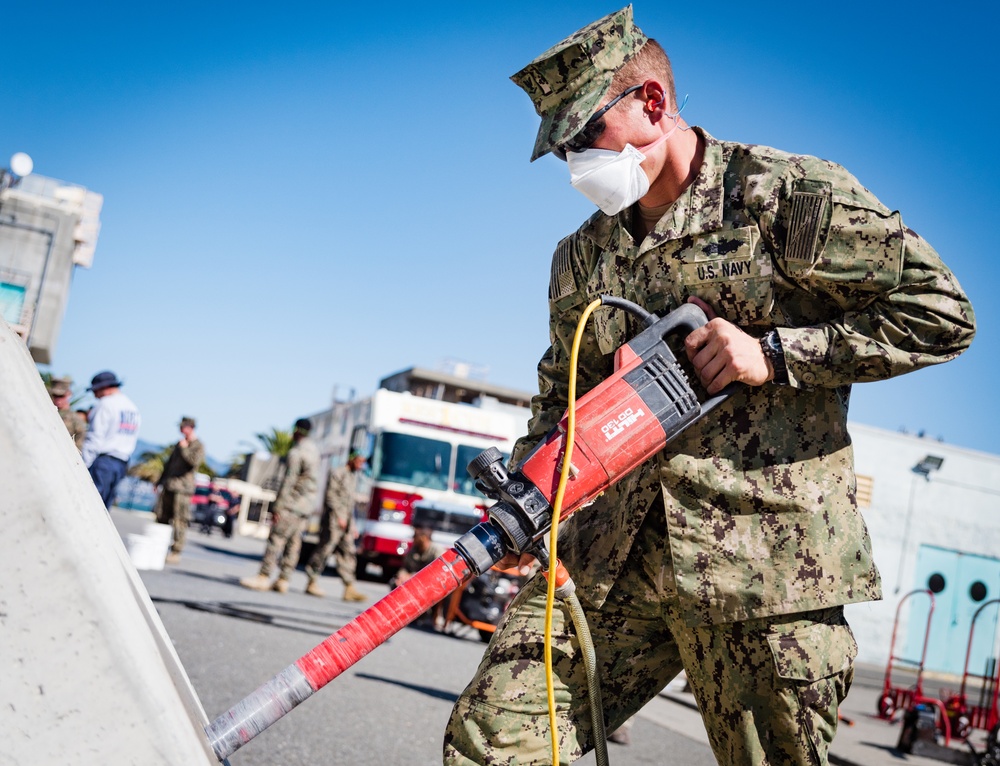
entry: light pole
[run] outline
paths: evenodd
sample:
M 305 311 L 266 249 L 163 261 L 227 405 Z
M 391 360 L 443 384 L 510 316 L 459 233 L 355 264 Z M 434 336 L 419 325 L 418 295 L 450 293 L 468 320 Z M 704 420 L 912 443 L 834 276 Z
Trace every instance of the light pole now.
M 904 524 L 904 534 L 900 549 L 899 566 L 894 594 L 899 594 L 901 587 L 901 583 L 912 516 L 917 484 L 917 476 L 922 476 L 927 483 L 932 472 L 940 469 L 944 459 L 938 456 L 927 455 L 910 469 L 914 475 L 911 480 L 911 485 L 906 516 Z

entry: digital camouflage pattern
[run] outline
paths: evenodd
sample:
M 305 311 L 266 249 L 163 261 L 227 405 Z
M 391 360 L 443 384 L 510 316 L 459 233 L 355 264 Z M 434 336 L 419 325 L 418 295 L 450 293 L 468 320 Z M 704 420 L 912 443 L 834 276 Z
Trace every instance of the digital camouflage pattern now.
M 65 408 L 56 404 L 59 415 L 78 450 L 82 450 L 87 428 L 86 419 L 72 409 L 67 398 Z M 48 381 L 47 390 L 53 400 L 69 396 L 72 391 L 72 379 L 67 377 L 53 377 Z
M 178 554 L 182 552 L 186 542 L 186 535 L 190 520 L 192 493 L 182 492 L 177 492 L 164 488 L 158 495 L 154 509 L 154 514 L 158 523 L 172 525 L 173 533 L 171 551 Z
M 675 580 L 680 605 L 691 624 L 731 621 L 822 608 L 881 597 L 867 530 L 856 505 L 852 447 L 846 424 L 851 383 L 883 379 L 954 358 L 970 344 L 975 326 L 973 310 L 957 281 L 931 247 L 838 165 L 814 158 L 717 140 L 696 127 L 706 142 L 702 171 L 641 244 L 634 242 L 626 227 L 630 210 L 611 218 L 599 213 L 557 247 L 550 289 L 552 345 L 539 364 L 540 393 L 534 400 L 529 435 L 515 446 L 512 461 L 519 461 L 558 421 L 565 411 L 571 342 L 582 309 L 601 293 L 626 298 L 660 315 L 682 304 L 692 295 L 703 299 L 721 316 L 757 337 L 776 327 L 784 350 L 790 386 L 745 387 L 676 440 L 632 480 L 629 499 L 599 502 L 570 522 L 580 549 L 574 574 L 586 597 L 598 606 L 610 590 L 649 500 L 661 489 L 667 514 Z M 581 395 L 613 373 L 613 352 L 639 330 L 628 314 L 606 308 L 595 312 L 581 348 L 578 390 Z
M 59 416 L 66 427 L 78 450 L 82 449 L 84 440 L 87 430 L 87 426 L 86 422 L 82 416 L 71 409 L 58 409 Z
M 445 553 L 445 548 L 439 543 L 432 541 L 425 552 L 421 552 L 415 546 L 411 544 L 404 556 L 403 562 L 401 568 L 404 571 L 413 574 L 423 569 Z
M 324 512 L 328 512 L 331 517 L 339 522 L 344 522 L 354 528 L 354 512 L 357 490 L 357 483 L 355 475 L 346 464 L 330 470 L 329 476 L 324 497 Z
M 355 540 L 357 533 L 354 517 L 354 509 L 356 497 L 356 476 L 345 464 L 330 471 L 324 498 L 324 506 L 321 518 L 319 538 L 316 549 L 304 569 L 310 580 L 318 578 L 324 570 L 329 556 L 334 553 L 338 575 L 346 586 L 355 582 L 357 565 Z
M 171 549 L 173 553 L 181 553 L 186 543 L 186 536 L 191 514 L 191 500 L 196 488 L 196 472 L 204 461 L 206 452 L 203 442 L 197 438 L 182 446 L 178 441 L 169 455 L 160 478 L 157 483 L 162 489 L 158 497 L 154 512 L 159 523 L 171 524 L 173 529 L 173 539 Z
M 289 512 L 278 512 L 277 517 L 273 519 L 259 573 L 264 576 L 269 576 L 276 566 L 279 568 L 279 579 L 289 580 L 299 560 L 301 549 L 301 536 L 306 526 L 307 516 Z
M 635 54 L 648 39 L 634 24 L 631 5 L 585 27 L 546 51 L 510 78 L 528 94 L 542 120 L 531 157 L 533 161 L 574 136 L 597 109 L 611 85 L 615 72 Z
M 297 565 L 301 550 L 301 535 L 306 526 L 308 517 L 316 507 L 318 492 L 319 451 L 312 440 L 304 436 L 296 441 L 282 461 L 284 471 L 275 501 L 272 506 L 273 512 L 271 527 L 259 574 L 267 577 L 276 566 L 280 567 L 280 579 L 287 581 Z
M 193 439 L 185 447 L 178 442 L 171 452 L 164 466 L 163 472 L 157 484 L 173 492 L 184 493 L 190 495 L 194 493 L 196 488 L 196 474 L 198 469 L 205 460 L 206 450 L 202 441 L 198 439 Z
M 857 647 L 840 606 L 801 614 L 690 628 L 672 591 L 672 583 L 658 562 L 670 561 L 665 515 L 658 509 L 647 516 L 636 537 L 636 555 L 629 557 L 615 587 L 600 610 L 583 605 L 595 644 L 608 732 L 618 727 L 661 690 L 683 668 L 703 716 L 716 759 L 727 766 L 758 764 L 823 764 L 837 727 L 837 709 L 850 687 Z M 546 580 L 538 575 L 530 581 L 503 618 L 473 682 L 459 698 L 444 743 L 444 762 L 450 766 L 477 764 L 530 766 L 552 763 L 543 663 L 543 645 Z M 593 747 L 586 675 L 582 656 L 567 607 L 558 601 L 553 620 L 553 658 L 561 764 L 572 762 Z
M 287 511 L 306 518 L 316 508 L 318 496 L 318 479 L 320 456 L 314 442 L 307 437 L 303 437 L 292 446 L 284 460 L 284 474 L 273 507 L 275 511 L 282 512 Z
M 744 387 L 656 456 L 567 522 L 560 536 L 559 554 L 576 581 L 599 655 L 609 731 L 628 718 L 684 667 L 691 681 L 717 758 L 722 764 L 823 763 L 836 727 L 836 709 L 849 688 L 856 649 L 841 606 L 882 596 L 867 529 L 859 511 L 847 415 L 851 383 L 883 379 L 952 359 L 970 345 L 975 329 L 974 312 L 960 285 L 932 248 L 839 165 L 764 147 L 718 141 L 697 127 L 704 141 L 706 154 L 699 175 L 640 244 L 628 233 L 631 209 L 612 217 L 597 213 L 555 250 L 549 294 L 551 346 L 539 363 L 539 385 L 528 435 L 516 444 L 510 461 L 515 465 L 559 422 L 566 410 L 571 345 L 580 315 L 602 293 L 623 297 L 661 315 L 697 295 L 727 319 L 758 338 L 775 327 L 781 339 L 791 384 Z M 542 654 L 542 582 L 539 577 L 521 593 L 492 642 L 476 675 L 456 705 L 446 734 L 445 763 L 549 763 Z M 555 655 L 563 758 L 566 763 L 591 746 L 582 662 L 559 610 Z M 578 397 L 613 374 L 613 352 L 641 329 L 623 312 L 605 308 L 594 313 L 580 346 Z

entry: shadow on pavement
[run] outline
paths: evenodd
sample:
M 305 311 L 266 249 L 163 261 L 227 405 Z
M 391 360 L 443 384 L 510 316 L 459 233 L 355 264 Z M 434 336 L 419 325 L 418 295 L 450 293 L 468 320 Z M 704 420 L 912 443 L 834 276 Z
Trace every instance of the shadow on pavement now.
M 356 673 L 355 677 L 367 680 L 371 680 L 396 686 L 416 691 L 427 696 L 451 702 L 456 702 L 458 695 L 452 692 L 420 685 L 407 683 L 396 679 L 379 676 L 363 673 Z
M 262 557 L 262 551 L 252 552 L 242 552 L 214 545 L 196 542 L 197 545 L 207 551 L 230 557 L 249 560 L 260 561 Z
M 297 610 L 278 608 L 267 611 L 251 608 L 236 603 L 223 601 L 199 601 L 187 599 L 154 598 L 150 599 L 156 604 L 180 605 L 193 610 L 235 618 L 257 623 L 270 625 L 307 634 L 319 635 L 325 638 L 342 627 L 346 622 L 333 622 L 308 618 L 294 614 Z

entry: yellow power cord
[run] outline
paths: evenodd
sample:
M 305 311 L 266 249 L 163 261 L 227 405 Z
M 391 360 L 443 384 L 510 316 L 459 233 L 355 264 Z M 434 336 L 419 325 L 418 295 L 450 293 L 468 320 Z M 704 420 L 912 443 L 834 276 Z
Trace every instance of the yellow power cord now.
M 549 570 L 545 618 L 544 643 L 544 656 L 553 766 L 560 764 L 552 663 L 552 623 L 556 588 L 557 550 L 558 529 L 563 499 L 570 472 L 575 432 L 576 383 L 579 349 L 586 323 L 593 311 L 603 304 L 599 298 L 588 305 L 579 319 L 571 349 L 568 395 L 566 442 L 559 481 L 553 505 L 553 514 L 549 538 Z

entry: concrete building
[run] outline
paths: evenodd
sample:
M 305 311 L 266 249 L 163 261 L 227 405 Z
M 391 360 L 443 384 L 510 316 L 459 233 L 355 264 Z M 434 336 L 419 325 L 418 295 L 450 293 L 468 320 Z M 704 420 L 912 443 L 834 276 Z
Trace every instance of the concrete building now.
M 850 423 L 859 482 L 859 500 L 871 534 L 875 559 L 883 579 L 884 601 L 849 606 L 846 612 L 859 644 L 859 661 L 885 666 L 892 652 L 905 666 L 919 662 L 927 636 L 926 670 L 949 674 L 962 674 L 971 622 L 978 609 L 986 605 L 976 625 L 977 637 L 969 665 L 980 673 L 990 659 L 997 656 L 995 644 L 998 604 L 989 604 L 1000 595 L 1000 456 L 954 446 L 937 440 Z M 910 594 L 900 610 L 895 647 L 892 641 L 898 606 Z M 934 605 L 927 631 L 932 592 Z
M 433 370 L 417 367 L 411 367 L 383 378 L 379 383 L 379 388 L 399 392 L 408 392 L 415 395 L 443 401 L 461 403 L 472 403 L 485 396 L 495 399 L 500 403 L 520 408 L 526 408 L 530 406 L 531 393 L 496 385 L 464 375 Z
M 90 268 L 97 240 L 103 196 L 80 186 L 37 175 L 19 176 L 0 168 L 0 316 L 24 339 L 35 362 L 41 364 L 51 364 L 68 300 L 73 270 L 77 266 Z

